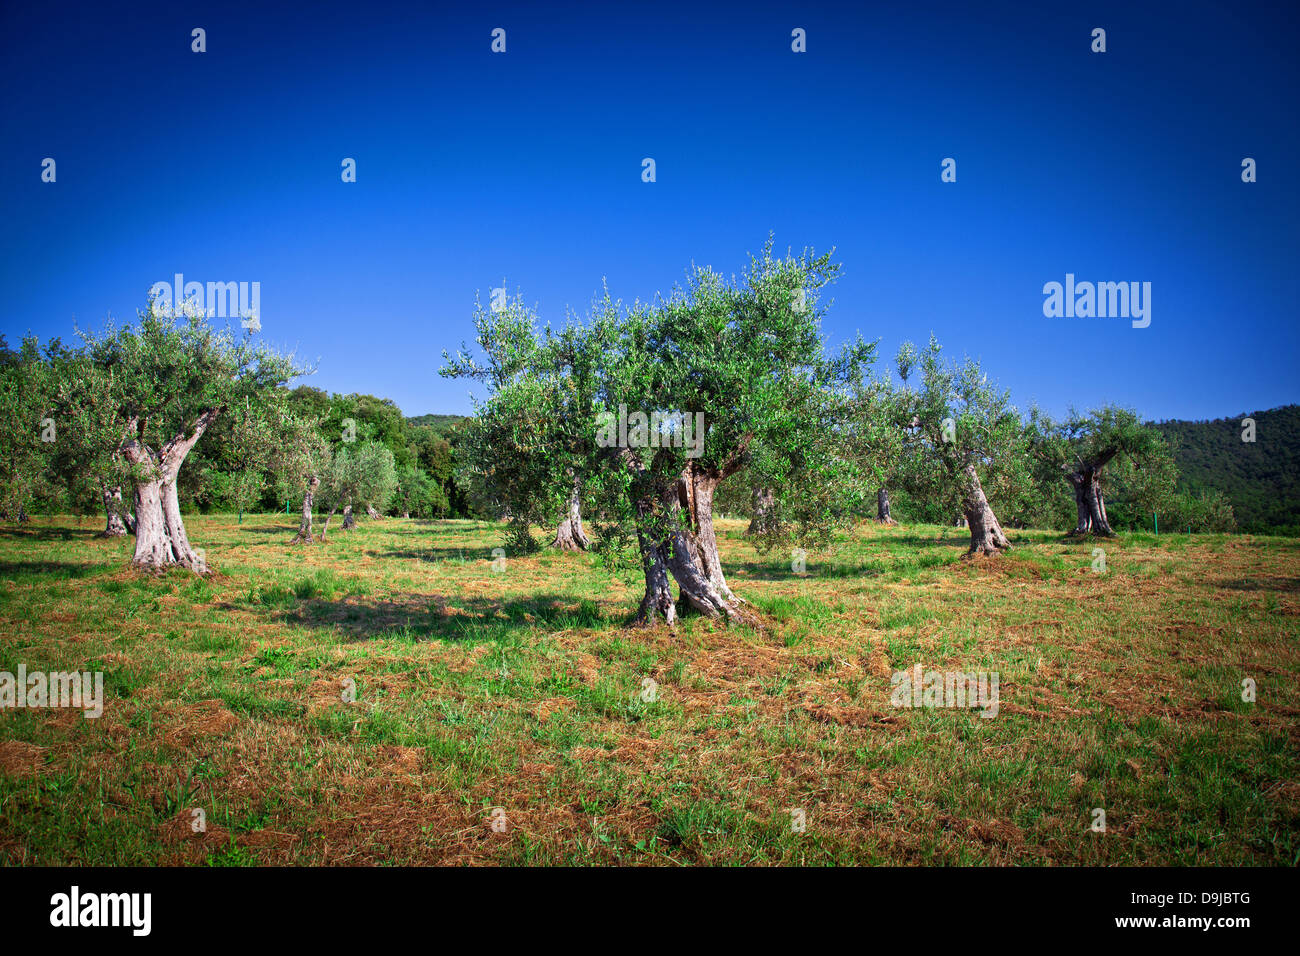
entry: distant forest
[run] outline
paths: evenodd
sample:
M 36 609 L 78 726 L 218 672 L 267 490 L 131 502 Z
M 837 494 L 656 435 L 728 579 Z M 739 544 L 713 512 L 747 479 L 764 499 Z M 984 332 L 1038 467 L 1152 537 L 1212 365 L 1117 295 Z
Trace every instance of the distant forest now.
M 1180 490 L 1196 491 L 1217 490 L 1230 499 L 1240 531 L 1300 535 L 1300 405 L 1290 405 L 1212 421 L 1169 421 L 1153 423 L 1170 441 L 1181 476 Z M 1255 441 L 1243 441 L 1243 419 L 1255 420 Z

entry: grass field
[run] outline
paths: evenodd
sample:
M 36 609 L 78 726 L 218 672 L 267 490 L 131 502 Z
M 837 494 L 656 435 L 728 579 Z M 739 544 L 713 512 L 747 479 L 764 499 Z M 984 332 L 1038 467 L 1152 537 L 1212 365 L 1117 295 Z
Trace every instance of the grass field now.
M 218 572 L 206 581 L 181 572 L 151 578 L 126 571 L 132 541 L 97 539 L 102 520 L 40 519 L 0 530 L 0 670 L 103 670 L 108 701 L 99 720 L 65 709 L 0 711 L 0 861 L 12 864 L 927 864 L 1289 864 L 1300 861 L 1300 540 L 1243 536 L 1125 535 L 1106 543 L 1106 573 L 1093 571 L 1093 542 L 1068 543 L 1055 532 L 1012 532 L 1014 551 L 1000 558 L 966 562 L 963 529 L 863 526 L 794 575 L 787 556 L 760 556 L 743 540 L 743 522 L 721 523 L 730 584 L 765 613 L 765 628 L 745 631 L 685 617 L 674 630 L 627 627 L 639 596 L 636 575 L 614 576 L 589 555 L 546 552 L 491 567 L 501 530 L 484 522 L 383 519 L 306 549 L 289 546 L 297 522 L 284 516 L 191 518 L 188 530 Z M 993 720 L 968 710 L 891 707 L 890 673 L 917 665 L 999 673 L 1001 708 Z M 1242 702 L 1242 678 L 1257 681 L 1257 702 Z M 1105 808 L 1106 832 L 1093 832 L 1093 808 Z M 193 808 L 205 812 L 206 832 L 192 830 Z M 658 684 L 657 700 L 642 700 L 646 677 Z M 791 826 L 793 809 L 804 811 L 804 833 Z

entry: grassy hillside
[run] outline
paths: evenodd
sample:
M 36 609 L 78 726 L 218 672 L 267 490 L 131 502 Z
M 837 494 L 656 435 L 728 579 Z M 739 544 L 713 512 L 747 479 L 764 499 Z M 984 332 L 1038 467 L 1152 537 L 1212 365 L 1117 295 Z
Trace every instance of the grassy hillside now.
M 729 629 L 690 617 L 673 630 L 624 627 L 637 599 L 637 575 L 613 576 L 588 555 L 547 552 L 491 568 L 501 528 L 469 521 L 367 523 L 314 548 L 291 548 L 292 518 L 193 516 L 188 530 L 220 572 L 212 579 L 127 573 L 130 540 L 96 539 L 97 522 L 58 519 L 0 531 L 0 669 L 103 669 L 109 697 L 99 720 L 66 710 L 0 711 L 0 862 L 36 864 L 694 863 L 1297 864 L 1300 843 L 1300 541 L 1245 536 L 1128 534 L 1106 544 L 1106 572 L 1094 572 L 1094 542 L 1068 544 L 1049 532 L 1011 532 L 1015 550 L 998 560 L 961 561 L 969 537 L 960 529 L 865 526 L 796 576 L 783 556 L 760 557 L 742 540 L 743 522 L 723 522 L 722 550 L 734 588 L 764 612 L 764 630 Z M 969 710 L 892 707 L 890 674 L 915 665 L 1000 674 L 1000 710 L 991 720 Z M 1239 684 L 1247 675 L 1258 682 L 1258 702 L 1243 703 Z M 1107 832 L 1092 832 L 1095 807 L 1106 809 Z M 207 831 L 192 830 L 194 808 L 205 810 Z M 792 810 L 804 811 L 806 831 L 792 828 Z
M 1300 534 L 1300 405 L 1290 405 L 1249 414 L 1256 422 L 1256 442 L 1242 442 L 1242 421 L 1247 415 L 1212 421 L 1169 421 L 1155 424 L 1175 445 L 1175 457 L 1186 488 L 1195 491 L 1214 488 L 1229 497 L 1240 528 L 1246 531 Z

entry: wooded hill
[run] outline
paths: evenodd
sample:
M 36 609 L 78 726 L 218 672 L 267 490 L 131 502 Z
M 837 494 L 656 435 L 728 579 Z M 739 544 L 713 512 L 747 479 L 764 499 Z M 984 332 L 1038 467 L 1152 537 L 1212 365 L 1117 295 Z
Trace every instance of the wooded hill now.
M 464 420 L 469 416 L 450 414 L 436 414 L 431 413 L 409 417 L 406 420 L 409 425 L 419 427 L 428 427 L 441 437 L 446 437 L 446 433 L 459 422 Z
M 1189 421 L 1175 420 L 1153 423 L 1170 441 L 1181 476 L 1180 488 L 1194 492 L 1216 489 L 1230 499 L 1240 531 L 1300 534 L 1300 405 L 1291 405 L 1210 421 Z M 1255 442 L 1243 441 L 1243 419 L 1250 417 L 1255 421 Z

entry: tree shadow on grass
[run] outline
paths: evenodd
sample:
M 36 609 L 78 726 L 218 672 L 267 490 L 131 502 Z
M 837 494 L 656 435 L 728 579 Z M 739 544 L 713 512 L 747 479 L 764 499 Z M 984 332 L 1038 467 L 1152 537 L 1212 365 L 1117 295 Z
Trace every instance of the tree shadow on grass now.
M 776 567 L 762 562 L 737 563 L 728 565 L 724 570 L 729 574 L 735 572 L 736 576 L 754 580 L 777 581 L 864 579 L 893 576 L 902 576 L 936 568 L 959 564 L 960 556 L 935 553 L 910 558 L 880 559 L 850 563 L 834 563 L 809 558 L 807 573 L 799 574 L 787 566 Z
M 301 626 L 334 630 L 352 641 L 392 638 L 418 641 L 439 640 L 470 642 L 497 640 L 526 629 L 560 630 L 600 628 L 623 624 L 624 613 L 599 606 L 596 602 L 567 595 L 547 595 L 505 600 L 494 600 L 463 596 L 448 598 L 439 595 L 411 594 L 378 601 L 364 596 L 350 596 L 337 599 L 311 599 L 298 601 L 284 613 L 285 622 Z
M 953 529 L 953 534 L 940 537 L 919 534 L 893 535 L 876 539 L 867 539 L 866 543 L 877 544 L 889 548 L 900 545 L 910 548 L 969 548 L 970 542 L 970 536 L 967 529 Z
M 14 526 L 0 527 L 0 539 L 9 538 L 17 540 L 44 541 L 66 541 L 94 539 L 102 533 L 102 529 L 90 528 L 24 527 Z
M 1244 535 L 1235 540 L 1234 543 L 1254 548 L 1275 551 L 1291 551 L 1300 550 L 1300 538 L 1284 537 L 1269 537 L 1263 540 L 1252 536 L 1251 540 L 1246 540 Z
M 795 582 L 816 577 L 828 567 L 817 568 L 817 561 L 810 561 L 810 570 L 804 574 L 795 573 L 788 564 L 774 567 L 770 562 L 756 560 L 747 562 L 724 562 L 723 570 L 733 584 L 738 580 L 782 581 Z M 834 576 L 847 577 L 849 573 L 839 573 L 839 569 L 835 568 Z M 883 572 L 875 570 L 864 574 L 878 574 Z
M 252 526 L 236 525 L 236 529 L 240 534 L 283 535 L 290 540 L 298 531 L 298 523 L 291 524 L 287 523 L 283 524 Z
M 412 560 L 427 564 L 435 564 L 449 561 L 464 563 L 493 560 L 492 547 L 481 546 L 468 548 L 464 547 L 432 546 L 419 548 L 392 549 L 369 552 L 376 557 Z
M 15 580 L 27 577 L 48 576 L 71 579 L 88 577 L 105 569 L 104 565 L 98 564 L 47 561 L 19 561 L 15 562 L 0 562 L 0 580 Z
M 1120 534 L 1104 535 L 1090 533 L 1077 534 L 1068 532 L 1043 542 L 1064 545 L 1076 545 L 1081 546 L 1100 543 L 1116 543 L 1120 541 Z
M 1223 589 L 1245 591 L 1269 591 L 1281 593 L 1293 593 L 1300 592 L 1300 578 L 1264 574 L 1256 578 L 1224 579 L 1218 581 L 1215 586 Z
M 969 547 L 970 539 L 969 530 L 953 528 L 951 534 L 940 537 L 934 535 L 918 534 L 891 535 L 876 537 L 868 537 L 856 536 L 849 539 L 853 545 L 879 547 L 888 550 L 902 550 L 920 548 Z M 746 544 L 751 540 L 746 536 L 728 536 L 726 540 Z
M 886 539 L 884 556 L 849 562 L 818 555 L 808 555 L 807 572 L 803 574 L 794 571 L 789 560 L 783 557 L 780 564 L 774 564 L 771 557 L 758 557 L 747 562 L 724 561 L 724 572 L 751 579 L 770 581 L 792 581 L 814 579 L 860 579 L 912 573 L 953 564 L 969 549 L 969 539 L 964 537 L 937 539 L 918 535 Z M 910 549 L 924 549 L 920 554 L 908 553 Z M 894 542 L 899 542 L 906 546 L 894 547 Z
M 402 527 L 396 527 L 392 533 L 402 535 L 426 535 L 431 530 L 443 530 L 449 533 L 461 533 L 478 530 L 490 530 L 494 525 L 489 522 L 482 522 L 475 519 L 446 519 L 424 518 L 411 518 L 407 519 L 394 519 L 403 522 Z M 452 521 L 465 522 L 473 527 L 454 527 L 447 524 Z

